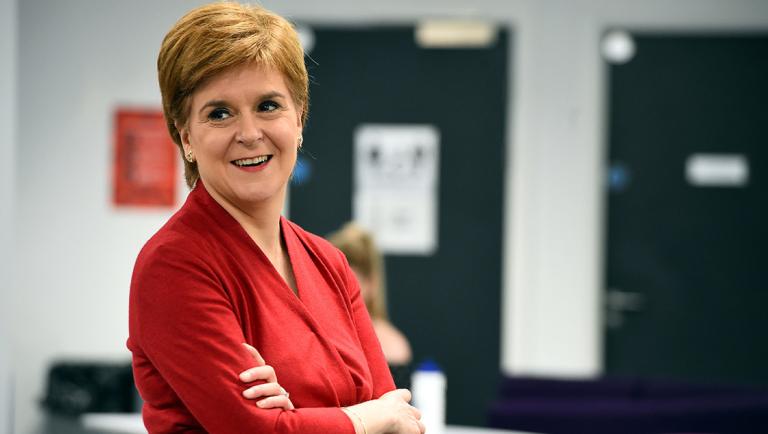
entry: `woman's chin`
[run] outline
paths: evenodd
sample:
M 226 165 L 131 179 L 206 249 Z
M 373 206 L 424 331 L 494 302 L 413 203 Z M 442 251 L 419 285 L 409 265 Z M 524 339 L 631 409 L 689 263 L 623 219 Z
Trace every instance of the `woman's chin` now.
M 282 207 L 282 202 L 284 198 L 284 188 L 263 188 L 266 186 L 260 186 L 260 188 L 249 188 L 241 189 L 236 192 L 237 201 L 246 206 L 257 206 L 279 202 Z

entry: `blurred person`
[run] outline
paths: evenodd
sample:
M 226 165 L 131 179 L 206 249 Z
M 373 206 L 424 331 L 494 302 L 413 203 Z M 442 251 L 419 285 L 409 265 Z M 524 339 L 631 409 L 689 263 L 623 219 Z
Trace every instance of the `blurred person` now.
M 409 405 L 410 391 L 395 389 L 356 280 L 342 253 L 323 239 L 308 232 L 281 216 L 287 185 L 301 147 L 308 106 L 308 81 L 303 52 L 294 28 L 284 18 L 259 7 L 222 2 L 196 8 L 180 19 L 164 38 L 158 58 L 158 73 L 165 117 L 171 135 L 183 158 L 186 182 L 192 190 L 185 203 L 145 245 L 137 258 L 131 283 L 128 348 L 132 351 L 134 376 L 143 401 L 143 419 L 149 433 L 166 432 L 347 434 L 424 433 L 418 410 Z
M 329 234 L 328 240 L 346 255 L 347 260 L 359 283 L 362 296 L 373 323 L 374 329 L 397 386 L 406 388 L 410 387 L 410 366 L 412 358 L 411 347 L 405 335 L 392 324 L 388 317 L 384 265 L 383 258 L 377 247 L 371 234 L 353 222 L 348 222 L 337 231 Z

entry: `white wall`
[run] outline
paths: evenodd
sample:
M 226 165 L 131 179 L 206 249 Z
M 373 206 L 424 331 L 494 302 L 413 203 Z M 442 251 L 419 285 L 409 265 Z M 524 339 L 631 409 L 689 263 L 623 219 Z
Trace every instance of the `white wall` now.
M 768 30 L 768 2 L 759 0 L 720 1 L 716 0 L 579 0 L 531 0 L 515 28 L 517 37 L 513 76 L 512 135 L 510 143 L 507 213 L 505 240 L 504 319 L 502 346 L 502 368 L 509 373 L 566 376 L 587 376 L 599 373 L 602 368 L 602 329 L 601 320 L 602 250 L 603 92 L 603 69 L 597 48 L 601 33 L 607 28 L 622 27 L 635 30 L 682 31 L 727 31 Z
M 165 32 L 189 5 L 185 2 L 69 1 L 43 0 L 19 2 L 19 37 L 18 172 L 18 283 L 13 299 L 15 341 L 14 354 L 18 370 L 16 392 L 18 433 L 35 432 L 40 419 L 38 400 L 43 396 L 46 370 L 54 357 L 130 359 L 125 346 L 127 335 L 127 305 L 130 276 L 138 250 L 169 216 L 171 211 L 146 212 L 116 209 L 111 205 L 112 117 L 117 104 L 160 107 L 155 65 L 157 50 Z
M 55 356 L 127 358 L 127 293 L 133 261 L 142 243 L 165 221 L 171 211 L 149 213 L 113 209 L 110 203 L 111 117 L 116 104 L 159 105 L 154 62 L 163 34 L 180 15 L 199 1 L 37 0 L 20 2 L 18 29 L 18 104 L 0 101 L 0 173 L 7 178 L 12 173 L 13 149 L 4 143 L 14 129 L 13 114 L 18 112 L 16 182 L 17 284 L 11 289 L 8 301 L 16 366 L 16 433 L 34 433 L 40 416 L 36 403 L 43 393 L 45 369 Z M 768 28 L 768 2 L 760 0 L 643 0 L 477 0 L 472 7 L 465 0 L 379 1 L 328 0 L 323 2 L 266 0 L 261 3 L 295 19 L 342 23 L 413 21 L 422 17 L 476 16 L 495 20 L 514 28 L 510 99 L 509 173 L 506 202 L 503 353 L 502 368 L 507 372 L 578 376 L 595 374 L 601 370 L 600 275 L 602 124 L 602 69 L 597 50 L 598 35 L 606 26 L 620 24 L 635 28 Z M 14 196 L 4 177 L 0 182 L 0 201 Z M 4 25 L 14 6 L 1 8 L 3 37 L 13 28 Z M 3 213 L 0 223 L 3 238 L 15 232 Z M 12 58 L 13 46 L 0 45 L 0 62 Z M 0 90 L 14 82 L 3 77 Z M 14 254 L 4 247 L 2 260 Z
M 16 164 L 15 160 L 16 134 L 16 91 L 15 87 L 16 75 L 16 0 L 0 0 L 0 434 L 12 434 L 10 430 L 12 405 L 12 369 L 10 353 L 10 323 L 8 319 L 9 295 L 13 288 L 14 270 L 14 224 L 15 176 Z

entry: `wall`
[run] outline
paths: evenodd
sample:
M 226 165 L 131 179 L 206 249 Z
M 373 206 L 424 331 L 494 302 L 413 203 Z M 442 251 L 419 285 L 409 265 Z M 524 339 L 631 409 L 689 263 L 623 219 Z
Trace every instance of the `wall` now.
M 181 13 L 198 3 L 179 0 L 126 2 L 114 0 L 40 0 L 19 2 L 17 104 L 1 97 L 0 201 L 16 196 L 15 231 L 4 205 L 0 223 L 2 237 L 17 233 L 17 251 L 2 250 L 3 259 L 16 258 L 18 278 L 8 297 L 9 330 L 14 330 L 12 354 L 16 364 L 16 416 L 18 433 L 34 433 L 41 417 L 36 403 L 43 393 L 45 369 L 53 358 L 70 356 L 113 359 L 129 357 L 124 345 L 127 332 L 127 298 L 131 267 L 140 246 L 165 220 L 171 211 L 116 210 L 110 205 L 111 117 L 115 104 L 159 105 L 153 62 L 162 36 Z M 324 2 L 264 0 L 263 4 L 291 17 L 311 21 L 357 24 L 364 22 L 412 22 L 421 17 L 473 16 L 503 21 L 514 30 L 510 97 L 509 173 L 507 187 L 505 244 L 503 368 L 506 372 L 572 376 L 589 375 L 600 372 L 600 269 L 602 137 L 602 69 L 597 49 L 600 32 L 610 25 L 624 25 L 631 28 L 690 29 L 723 29 L 768 28 L 768 2 L 757 0 L 687 0 L 669 1 L 599 0 L 478 0 L 473 7 L 462 0 L 361 2 L 330 0 Z M 1 71 L 13 70 L 12 27 L 5 22 L 13 15 L 13 2 L 2 3 Z M 15 124 L 18 138 L 17 165 L 6 136 L 13 133 Z M 3 76 L 0 89 L 13 88 L 13 80 Z
M 601 33 L 612 26 L 647 31 L 731 31 L 768 30 L 768 2 L 756 0 L 731 2 L 686 0 L 674 1 L 550 0 L 529 2 L 515 28 L 517 32 L 513 98 L 512 130 L 508 189 L 505 270 L 504 292 L 506 296 L 502 344 L 502 368 L 509 373 L 568 376 L 583 376 L 599 373 L 602 365 L 602 328 L 601 319 L 603 136 L 603 70 L 597 49 Z
M 43 397 L 46 369 L 55 358 L 127 360 L 127 300 L 132 265 L 142 244 L 170 216 L 171 210 L 147 211 L 114 208 L 111 204 L 112 116 L 116 105 L 160 107 L 155 68 L 156 54 L 164 33 L 189 5 L 185 3 L 156 2 L 80 1 L 25 1 L 19 3 L 18 189 L 18 286 L 14 292 L 13 315 L 15 338 L 14 354 L 17 366 L 16 407 L 18 433 L 35 432 L 40 421 L 39 400 Z
M 9 296 L 13 287 L 14 271 L 14 223 L 15 177 L 16 163 L 15 159 L 16 137 L 16 31 L 17 17 L 15 0 L 0 0 L 0 434 L 11 434 L 12 368 L 10 353 L 10 323 L 8 319 Z

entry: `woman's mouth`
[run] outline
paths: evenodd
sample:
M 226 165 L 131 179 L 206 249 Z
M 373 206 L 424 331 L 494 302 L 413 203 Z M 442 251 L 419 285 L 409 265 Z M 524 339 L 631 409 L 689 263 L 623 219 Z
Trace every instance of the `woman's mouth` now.
M 233 160 L 231 163 L 241 169 L 250 171 L 262 169 L 271 159 L 273 155 L 264 155 L 256 157 Z

